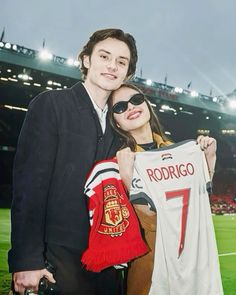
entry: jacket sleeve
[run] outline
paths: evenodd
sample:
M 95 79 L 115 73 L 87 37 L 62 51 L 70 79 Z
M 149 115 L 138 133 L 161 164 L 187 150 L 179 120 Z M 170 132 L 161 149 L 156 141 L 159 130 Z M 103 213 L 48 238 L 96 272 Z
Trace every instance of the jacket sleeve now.
M 58 141 L 57 122 L 55 110 L 52 98 L 53 93 L 45 92 L 36 97 L 30 104 L 18 141 L 17 150 L 14 163 L 13 174 L 13 200 L 11 212 L 11 220 L 12 224 L 11 235 L 11 242 L 12 246 L 8 254 L 9 270 L 11 272 L 39 269 L 44 268 L 44 259 L 43 255 L 44 249 L 45 221 L 47 210 L 47 201 L 57 148 Z

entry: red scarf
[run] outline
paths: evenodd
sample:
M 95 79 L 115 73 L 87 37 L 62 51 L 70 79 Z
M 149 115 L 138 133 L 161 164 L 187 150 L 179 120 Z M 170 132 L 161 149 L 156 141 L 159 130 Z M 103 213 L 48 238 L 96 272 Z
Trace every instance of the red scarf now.
M 91 221 L 91 228 L 89 236 L 89 244 L 87 249 L 83 254 L 81 260 L 85 265 L 87 270 L 98 272 L 108 267 L 119 264 L 125 263 L 148 252 L 148 248 L 141 236 L 139 224 L 137 217 L 131 204 L 128 198 L 120 177 L 116 160 L 113 159 L 100 162 L 94 166 L 87 180 L 85 187 L 85 193 L 89 198 L 89 209 Z

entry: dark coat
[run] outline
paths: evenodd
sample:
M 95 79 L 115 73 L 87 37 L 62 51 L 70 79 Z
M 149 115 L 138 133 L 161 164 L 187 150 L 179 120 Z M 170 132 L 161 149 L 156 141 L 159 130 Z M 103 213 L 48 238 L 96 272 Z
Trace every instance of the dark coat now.
M 44 92 L 36 97 L 30 104 L 20 135 L 14 164 L 13 181 L 12 226 L 12 247 L 9 253 L 9 268 L 11 272 L 26 270 L 40 269 L 44 267 L 44 257 L 45 243 L 49 242 L 83 251 L 87 245 L 89 226 L 88 213 L 86 199 L 83 193 L 86 177 L 95 161 L 113 156 L 119 147 L 120 143 L 107 121 L 105 136 L 103 135 L 98 116 L 82 83 L 78 83 L 70 89 Z

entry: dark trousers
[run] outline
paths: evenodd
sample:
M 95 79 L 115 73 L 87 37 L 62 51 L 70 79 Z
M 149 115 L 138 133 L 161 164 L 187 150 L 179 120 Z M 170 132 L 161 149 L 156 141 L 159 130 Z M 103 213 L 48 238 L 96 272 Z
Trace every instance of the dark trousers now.
M 123 287 L 123 283 L 122 272 L 112 267 L 105 270 L 99 273 L 95 273 L 91 272 L 85 270 L 80 261 L 82 253 L 77 250 L 53 244 L 49 244 L 47 247 L 46 256 L 48 261 L 55 267 L 56 271 L 55 278 L 58 287 L 60 291 L 60 295 L 124 295 Z

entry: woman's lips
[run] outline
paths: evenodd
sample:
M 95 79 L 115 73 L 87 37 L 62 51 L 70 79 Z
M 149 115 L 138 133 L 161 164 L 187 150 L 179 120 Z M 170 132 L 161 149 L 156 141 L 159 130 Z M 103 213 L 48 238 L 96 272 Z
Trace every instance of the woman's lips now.
M 129 112 L 128 117 L 127 115 L 127 119 L 131 120 L 134 119 L 138 118 L 141 114 L 141 111 L 137 110 Z

